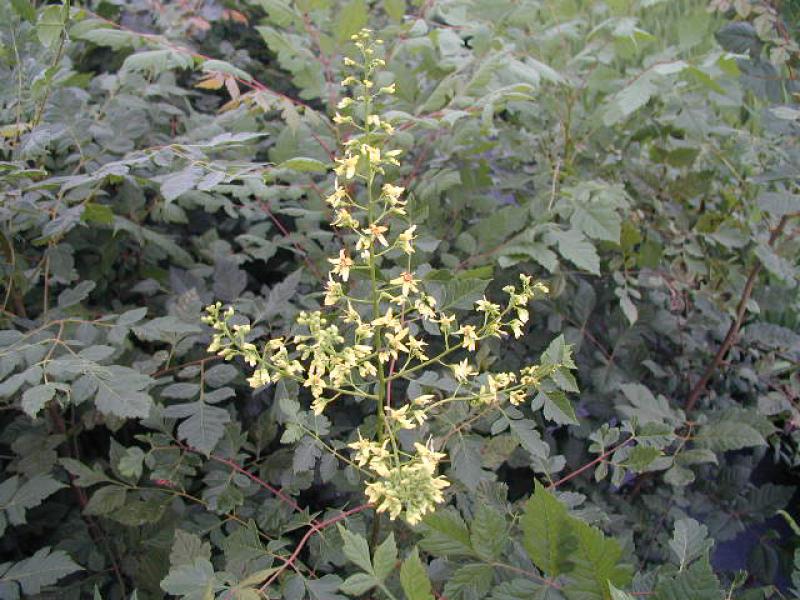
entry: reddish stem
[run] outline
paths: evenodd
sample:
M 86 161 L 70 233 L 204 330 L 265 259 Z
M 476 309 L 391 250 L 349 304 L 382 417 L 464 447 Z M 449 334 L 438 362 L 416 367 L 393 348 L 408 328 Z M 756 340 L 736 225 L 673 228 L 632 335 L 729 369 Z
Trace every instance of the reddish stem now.
M 372 504 L 364 504 L 344 512 L 321 522 L 316 523 L 312 523 L 308 530 L 301 539 L 288 559 L 281 568 L 271 575 L 259 589 L 259 593 L 263 594 L 266 588 L 278 578 L 289 566 L 293 566 L 303 548 L 313 535 L 336 523 L 345 519 L 352 515 L 363 511 L 372 508 Z
M 546 489 L 550 490 L 554 489 L 571 480 L 605 460 L 611 455 L 619 449 L 627 445 L 636 438 L 632 437 L 608 450 L 593 460 L 585 464 L 571 473 L 560 479 L 550 484 Z

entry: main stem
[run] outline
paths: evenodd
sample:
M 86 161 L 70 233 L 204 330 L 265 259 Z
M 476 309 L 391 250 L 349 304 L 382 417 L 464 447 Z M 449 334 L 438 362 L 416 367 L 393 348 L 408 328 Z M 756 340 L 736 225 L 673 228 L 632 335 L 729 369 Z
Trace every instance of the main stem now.
M 377 439 L 382 440 L 386 430 L 386 420 L 384 410 L 384 405 L 386 394 L 386 381 L 383 364 L 378 357 L 378 377 L 379 383 L 376 392 L 376 433 Z M 369 265 L 373 321 L 380 317 L 380 297 L 378 287 L 377 268 L 374 251 L 370 245 L 368 267 Z M 375 200 L 373 190 L 375 175 L 371 162 L 368 162 L 367 194 L 368 202 L 368 225 L 372 224 L 375 217 Z M 365 136 L 368 142 L 371 131 L 370 117 L 370 90 L 364 84 L 364 114 Z M 370 544 L 371 549 L 377 548 L 380 537 L 380 515 L 376 510 L 373 516 Z M 376 346 L 376 354 L 380 354 L 382 350 L 382 327 L 378 327 L 375 332 Z M 371 74 L 367 68 L 364 76 L 367 81 Z M 368 65 L 368 57 L 364 54 L 364 63 Z M 370 160 L 368 154 L 365 159 Z

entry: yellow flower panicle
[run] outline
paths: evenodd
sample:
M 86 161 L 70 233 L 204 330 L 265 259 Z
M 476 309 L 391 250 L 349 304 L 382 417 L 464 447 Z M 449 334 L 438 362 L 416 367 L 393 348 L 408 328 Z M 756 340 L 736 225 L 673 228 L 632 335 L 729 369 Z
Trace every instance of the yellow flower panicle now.
M 408 216 L 405 188 L 389 181 L 402 150 L 390 147 L 395 127 L 375 110 L 385 96 L 396 93 L 395 84 L 382 82 L 380 46 L 366 29 L 352 37 L 360 57 L 345 59 L 345 65 L 360 71 L 344 79 L 342 85 L 354 88 L 354 96 L 339 101 L 334 122 L 354 128 L 355 132 L 343 145 L 344 155 L 335 159 L 333 190 L 324 199 L 332 212 L 331 226 L 345 230 L 348 241 L 331 259 L 322 302 L 326 311 L 301 311 L 291 338 L 273 338 L 258 348 L 247 324 L 233 324 L 234 311 L 217 303 L 207 307 L 204 321 L 214 330 L 208 350 L 229 360 L 239 356 L 254 369 L 247 382 L 255 389 L 287 378 L 308 391 L 313 414 L 322 415 L 332 403 L 354 398 L 375 403 L 378 423 L 377 439 L 359 438 L 351 443 L 352 465 L 371 474 L 364 491 L 370 502 L 392 519 L 402 516 L 412 526 L 443 501 L 450 482 L 436 471 L 446 454 L 435 450 L 433 441 L 408 448 L 399 444 L 398 431 L 427 428 L 429 418 L 448 403 L 466 400 L 476 405 L 522 404 L 559 366 L 529 366 L 517 373 L 480 373 L 471 358 L 483 341 L 493 337 L 522 336 L 529 319 L 529 302 L 547 293 L 546 286 L 522 274 L 519 285 L 503 288 L 509 297 L 504 306 L 483 298 L 475 304 L 475 315 L 459 324 L 455 314 L 438 309 L 436 298 L 425 290 L 424 280 L 415 274 L 412 261 L 416 253 L 417 227 Z M 387 393 L 392 381 L 423 367 L 451 375 L 456 390 L 449 396 L 425 394 L 403 400 Z M 433 353 L 423 335 L 432 328 L 441 332 Z

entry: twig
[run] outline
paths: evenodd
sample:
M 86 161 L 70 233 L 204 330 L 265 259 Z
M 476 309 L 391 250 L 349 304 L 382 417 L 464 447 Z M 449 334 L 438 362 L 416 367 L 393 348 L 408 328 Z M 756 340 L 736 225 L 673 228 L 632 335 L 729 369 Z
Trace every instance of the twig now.
M 300 540 L 287 561 L 274 573 L 266 580 L 259 590 L 260 595 L 265 595 L 266 588 L 272 583 L 288 568 L 296 561 L 302 550 L 310 538 L 315 534 L 334 524 L 362 511 L 372 508 L 372 504 L 365 504 L 343 512 L 336 516 L 318 523 L 312 523 L 308 530 Z
M 254 474 L 240 466 L 233 461 L 213 454 L 207 455 L 201 451 L 176 440 L 176 444 L 185 451 L 204 456 L 215 462 L 226 465 L 234 471 L 245 476 L 264 489 L 268 491 L 294 510 L 298 512 L 303 512 L 304 510 L 300 505 L 280 489 L 273 486 Z
M 571 473 L 560 479 L 550 484 L 547 488 L 548 490 L 552 490 L 571 480 L 600 463 L 604 461 L 611 455 L 619 449 L 628 445 L 631 441 L 635 440 L 635 437 L 631 437 L 619 444 L 618 444 L 605 452 L 593 460 L 585 464 Z
M 691 390 L 685 404 L 685 409 L 687 413 L 691 412 L 702 395 L 715 372 L 722 364 L 726 355 L 735 341 L 745 317 L 748 302 L 752 294 L 757 278 L 763 267 L 761 262 L 757 261 L 751 270 L 744 287 L 737 309 L 736 316 L 717 352 L 700 379 Z M 771 248 L 781 234 L 790 217 L 795 214 L 785 214 L 771 234 L 768 243 Z
M 84 490 L 76 484 L 76 476 L 68 472 L 69 483 L 80 509 L 81 518 L 87 525 L 90 536 L 95 543 L 101 542 L 105 548 L 111 562 L 113 571 L 119 585 L 122 597 L 127 597 L 127 590 L 119 561 L 118 561 L 105 531 L 99 523 L 87 515 L 83 514 L 84 510 L 88 504 L 88 499 Z M 47 407 L 55 429 L 60 434 L 66 436 L 66 427 L 57 405 L 53 402 Z M 65 439 L 65 455 L 72 457 L 72 451 Z

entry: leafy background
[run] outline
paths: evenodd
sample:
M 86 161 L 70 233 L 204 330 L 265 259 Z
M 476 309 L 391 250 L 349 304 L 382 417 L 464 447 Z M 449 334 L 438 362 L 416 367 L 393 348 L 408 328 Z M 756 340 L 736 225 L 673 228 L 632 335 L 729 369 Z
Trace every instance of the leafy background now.
M 0 3 L 0 171 L 3 277 L 0 347 L 0 598 L 132 598 L 387 597 L 467 599 L 788 598 L 800 594 L 799 530 L 786 524 L 796 512 L 800 338 L 798 154 L 797 8 L 793 2 L 701 0 L 424 0 L 288 0 L 175 2 L 93 1 L 75 5 L 11 0 Z M 385 83 L 396 82 L 398 93 L 388 109 L 407 157 L 402 175 L 420 233 L 418 261 L 442 299 L 458 310 L 527 272 L 549 283 L 554 294 L 538 304 L 521 343 L 486 346 L 479 362 L 511 370 L 538 356 L 558 334 L 574 347 L 579 372 L 574 393 L 499 412 L 461 406 L 447 411 L 425 432 L 447 448 L 452 491 L 445 505 L 416 529 L 384 520 L 378 540 L 357 474 L 335 456 L 370 420 L 358 405 L 315 418 L 299 390 L 282 385 L 255 392 L 247 386 L 245 367 L 206 354 L 211 331 L 199 321 L 203 306 L 217 300 L 234 305 L 261 335 L 282 334 L 299 310 L 318 307 L 327 260 L 338 248 L 323 199 L 333 183 L 328 168 L 342 135 L 333 123 L 348 36 L 367 25 L 387 40 Z M 432 389 L 446 384 L 432 371 L 411 384 Z

